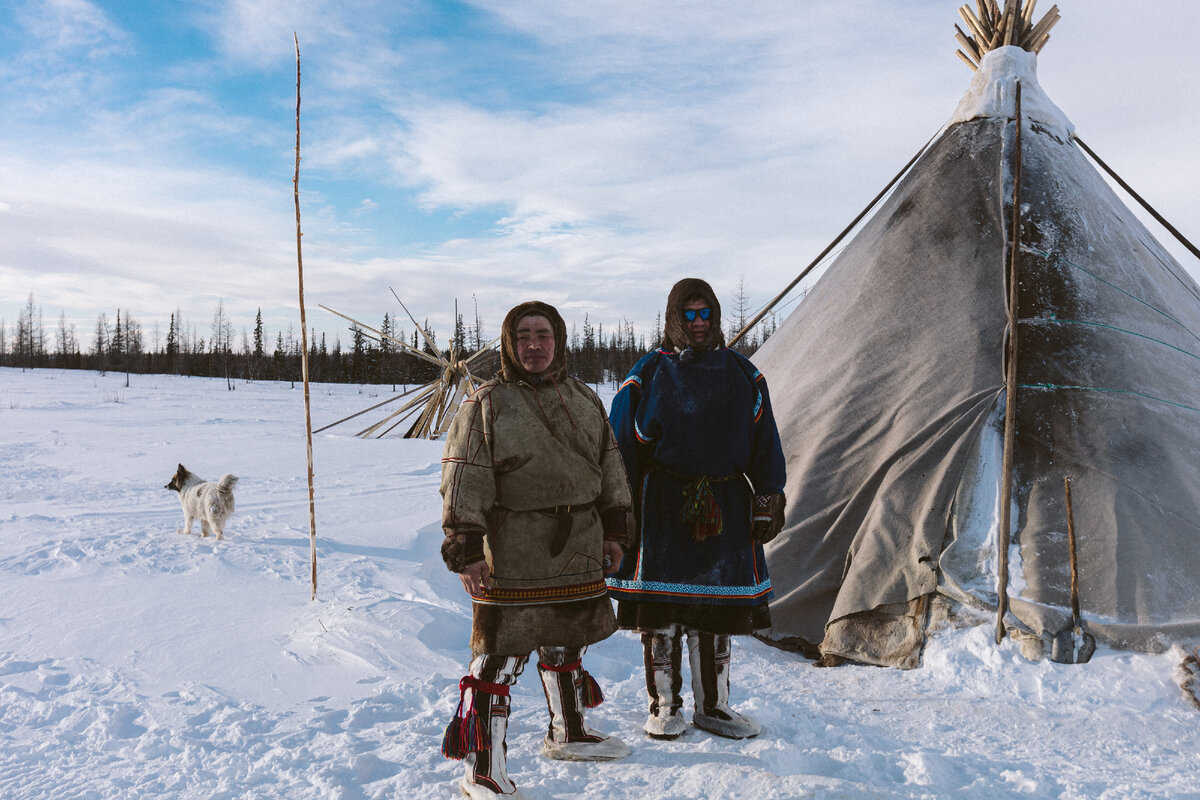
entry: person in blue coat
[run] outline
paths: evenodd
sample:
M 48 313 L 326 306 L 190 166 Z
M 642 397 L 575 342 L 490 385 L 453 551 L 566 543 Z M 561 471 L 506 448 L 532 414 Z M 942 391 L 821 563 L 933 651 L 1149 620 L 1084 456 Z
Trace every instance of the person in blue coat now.
M 718 735 L 741 739 L 759 734 L 759 724 L 729 706 L 730 637 L 770 626 L 771 585 L 762 548 L 783 526 L 785 462 L 765 379 L 747 358 L 725 347 L 719 303 L 707 281 L 690 278 L 679 281 L 669 293 L 662 346 L 644 356 L 632 369 L 611 404 L 610 419 L 633 490 L 638 537 L 616 574 L 608 579 L 610 594 L 618 599 L 618 625 L 641 633 L 650 706 L 644 730 L 654 738 L 676 738 L 686 730 L 682 709 L 682 640 L 686 634 L 694 702 L 693 724 Z

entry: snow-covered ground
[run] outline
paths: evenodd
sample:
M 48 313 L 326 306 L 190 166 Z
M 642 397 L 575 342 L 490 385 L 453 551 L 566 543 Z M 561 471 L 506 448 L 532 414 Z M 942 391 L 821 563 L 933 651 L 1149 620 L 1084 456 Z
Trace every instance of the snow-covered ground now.
M 470 609 L 458 580 L 440 562 L 439 442 L 355 439 L 353 422 L 314 437 L 319 591 L 311 602 L 303 396 L 299 386 L 185 378 L 78 372 L 0 369 L 0 798 L 451 798 L 462 765 L 442 759 L 438 749 L 466 660 Z M 639 642 L 623 632 L 591 648 L 585 662 L 609 698 L 589 719 L 633 745 L 632 757 L 605 765 L 550 762 L 536 755 L 547 717 L 535 670 L 528 670 L 513 694 L 509 768 L 529 798 L 996 798 L 1200 798 L 1200 713 L 1186 702 L 1173 677 L 1181 653 L 1135 654 L 1100 648 L 1090 665 L 1027 663 L 1011 640 L 994 647 L 989 625 L 939 633 L 913 672 L 854 666 L 824 669 L 748 638 L 735 641 L 733 701 L 765 724 L 763 736 L 739 743 L 691 730 L 677 742 L 652 741 L 640 733 L 645 703 Z M 164 489 L 178 461 L 207 478 L 237 473 L 237 510 L 222 541 L 178 534 L 183 520 L 175 494 Z M 320 426 L 386 398 L 390 388 L 318 385 L 312 391 L 314 425 Z

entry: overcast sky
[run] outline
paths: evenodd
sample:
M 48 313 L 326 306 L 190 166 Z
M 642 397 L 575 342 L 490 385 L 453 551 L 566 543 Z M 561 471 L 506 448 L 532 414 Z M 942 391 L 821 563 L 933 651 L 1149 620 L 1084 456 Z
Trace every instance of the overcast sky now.
M 494 335 L 508 306 L 536 297 L 557 305 L 570 324 L 630 322 L 648 333 L 673 281 L 692 275 L 710 280 L 728 308 L 740 277 L 756 307 L 775 295 L 828 243 L 951 115 L 971 76 L 954 53 L 958 0 L 804 0 L 733 3 L 626 0 L 173 0 L 5 0 L 0 10 L 0 314 L 10 330 L 31 292 L 49 330 L 64 313 L 87 350 L 98 315 L 132 314 L 151 341 L 175 310 L 206 339 L 219 301 L 241 335 L 261 307 L 269 336 L 299 323 L 293 189 L 297 33 L 302 57 L 302 161 L 300 182 L 308 325 L 347 341 L 344 322 L 316 307 L 320 302 L 372 325 L 400 311 L 390 288 L 445 341 L 456 301 L 470 323 L 476 301 L 488 335 Z M 1089 145 L 1193 241 L 1200 241 L 1200 174 L 1194 141 L 1200 126 L 1200 3 L 1190 0 L 1057 0 L 1063 17 L 1038 61 L 1039 82 Z M 1195 276 L 1197 261 L 1155 226 L 1152 231 Z

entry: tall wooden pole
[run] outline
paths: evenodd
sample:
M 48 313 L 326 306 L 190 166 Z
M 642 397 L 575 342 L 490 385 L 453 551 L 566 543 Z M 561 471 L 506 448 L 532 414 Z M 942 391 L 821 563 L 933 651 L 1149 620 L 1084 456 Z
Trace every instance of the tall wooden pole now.
M 295 169 L 293 182 L 296 225 L 296 239 L 298 270 L 298 284 L 302 347 L 301 358 L 307 451 L 307 473 L 310 526 L 311 599 L 316 600 L 317 584 L 317 565 L 313 447 L 308 360 L 308 348 L 302 261 L 302 232 L 298 182 L 301 156 L 300 143 L 301 64 L 298 38 L 294 32 L 297 72 Z
M 1008 608 L 1007 590 L 1009 561 L 1008 556 L 1011 532 L 1011 512 L 1015 439 L 1019 312 L 1018 314 L 1020 231 L 1020 189 L 1022 152 L 1021 83 L 1016 84 L 1015 110 L 1015 129 L 1011 226 L 1008 259 L 1008 337 L 1006 357 L 1006 400 L 999 525 L 997 540 L 997 612 L 995 640 L 998 645 L 1005 635 L 1004 618 Z

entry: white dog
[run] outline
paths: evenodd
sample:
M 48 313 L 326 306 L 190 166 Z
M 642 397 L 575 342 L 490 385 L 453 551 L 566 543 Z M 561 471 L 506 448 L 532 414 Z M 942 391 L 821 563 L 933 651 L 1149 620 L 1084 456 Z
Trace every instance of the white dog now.
M 207 536 L 214 531 L 217 539 L 222 539 L 225 523 L 234 511 L 233 489 L 239 478 L 231 474 L 224 475 L 217 482 L 205 481 L 187 470 L 183 465 L 179 464 L 176 474 L 164 488 L 178 492 L 185 520 L 185 527 L 177 532 L 190 535 L 194 519 L 199 519 L 203 536 Z

